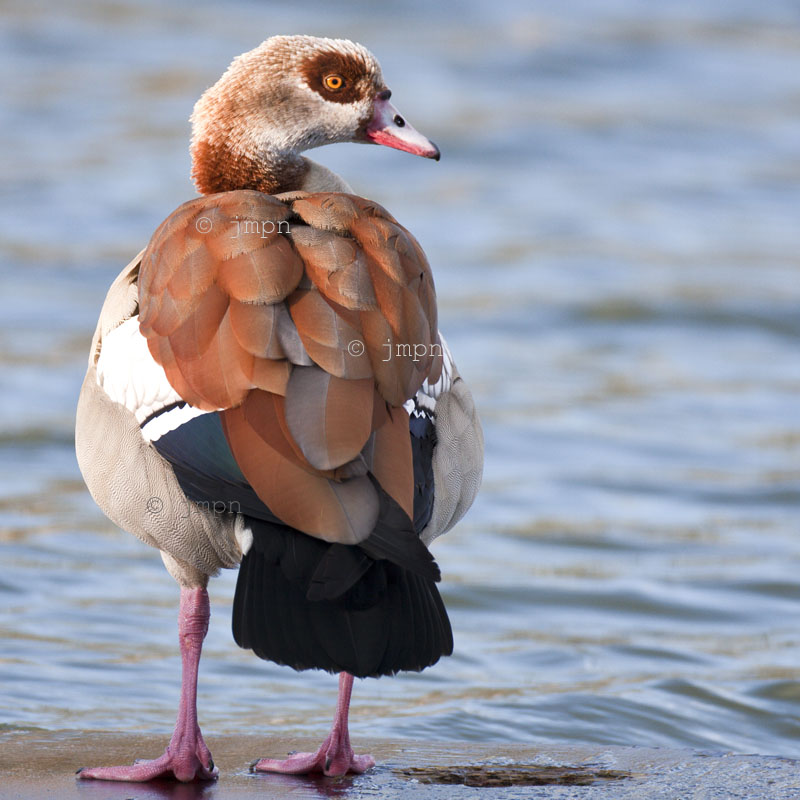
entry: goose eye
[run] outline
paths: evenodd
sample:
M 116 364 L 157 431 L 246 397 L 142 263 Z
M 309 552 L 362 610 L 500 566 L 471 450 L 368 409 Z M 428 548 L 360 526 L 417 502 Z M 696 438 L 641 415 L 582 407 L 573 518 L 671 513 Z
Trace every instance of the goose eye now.
M 337 91 L 344 87 L 344 79 L 340 75 L 336 74 L 325 76 L 324 83 L 327 88 L 333 91 Z

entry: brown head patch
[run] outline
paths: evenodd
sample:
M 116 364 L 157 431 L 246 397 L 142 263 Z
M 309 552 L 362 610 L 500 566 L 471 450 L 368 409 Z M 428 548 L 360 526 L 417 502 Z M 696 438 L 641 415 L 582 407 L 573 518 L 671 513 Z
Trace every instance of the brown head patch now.
M 257 159 L 235 151 L 223 137 L 215 137 L 212 141 L 201 139 L 192 144 L 192 177 L 199 192 L 206 195 L 243 189 L 257 190 L 269 195 L 299 189 L 310 166 L 306 160 L 296 155 L 288 155 L 281 160 L 272 162 L 262 159 Z
M 301 73 L 308 86 L 319 94 L 326 100 L 343 104 L 352 103 L 374 96 L 383 89 L 382 80 L 362 58 L 354 54 L 327 51 L 319 53 L 305 61 L 300 68 Z

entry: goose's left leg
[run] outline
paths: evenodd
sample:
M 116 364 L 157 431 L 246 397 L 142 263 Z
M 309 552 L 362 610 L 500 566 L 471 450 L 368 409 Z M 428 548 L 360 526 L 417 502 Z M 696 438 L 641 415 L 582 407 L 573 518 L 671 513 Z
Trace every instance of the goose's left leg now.
M 316 753 L 295 753 L 284 760 L 272 759 L 260 759 L 251 766 L 251 772 L 274 772 L 290 774 L 322 773 L 329 776 L 341 776 L 348 772 L 362 773 L 376 764 L 371 755 L 355 755 L 350 744 L 348 725 L 349 708 L 353 681 L 353 676 L 343 671 L 339 677 L 339 693 L 336 713 L 331 731 Z
M 179 637 L 182 662 L 182 683 L 178 715 L 174 732 L 164 754 L 158 759 L 138 762 L 131 766 L 87 768 L 79 770 L 79 778 L 84 779 L 142 782 L 161 777 L 172 777 L 183 782 L 195 780 L 215 780 L 218 773 L 201 733 L 198 723 L 196 702 L 198 669 L 202 646 L 208 627 L 210 612 L 208 595 L 205 588 L 189 588 L 181 587 L 179 622 Z

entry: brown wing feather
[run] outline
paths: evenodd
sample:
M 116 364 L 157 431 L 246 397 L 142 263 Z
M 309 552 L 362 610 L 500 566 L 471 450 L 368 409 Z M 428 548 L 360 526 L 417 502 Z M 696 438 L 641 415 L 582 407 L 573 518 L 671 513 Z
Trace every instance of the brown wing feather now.
M 187 316 L 181 315 L 183 320 L 179 326 L 169 334 L 169 340 L 176 357 L 181 363 L 195 361 L 204 355 L 217 335 L 220 326 L 228 310 L 229 297 L 219 286 L 212 284 L 197 300 L 192 302 L 193 307 Z M 180 308 L 179 300 L 174 303 Z
M 364 252 L 353 239 L 338 236 L 331 232 L 299 225 L 292 228 L 293 243 L 299 254 L 303 258 L 308 276 L 325 296 L 342 307 L 353 310 L 371 310 L 378 307 Z
M 371 377 L 373 373 L 369 358 L 365 356 L 360 346 L 363 333 L 342 315 L 336 312 L 333 306 L 327 302 L 318 289 L 297 289 L 286 302 L 303 345 L 313 361 L 328 372 L 338 377 L 356 380 Z
M 299 446 L 304 456 L 318 470 L 333 470 L 357 458 L 372 432 L 372 406 L 375 382 L 370 378 L 355 380 L 341 379 L 317 367 L 295 367 L 288 383 L 285 401 L 285 416 L 291 436 Z
M 287 360 L 279 360 L 273 361 L 261 358 L 262 359 L 254 359 L 252 382 L 255 388 L 264 390 L 279 395 L 285 395 L 286 389 L 291 372 L 292 366 Z
M 292 437 L 286 420 L 283 397 L 275 393 L 264 391 L 252 391 L 240 408 L 248 427 L 254 435 L 251 444 L 259 448 L 261 441 L 286 459 L 291 461 L 311 474 L 322 475 L 322 471 L 317 471 L 305 457 L 300 447 Z
M 161 296 L 171 297 L 178 301 L 191 301 L 202 296 L 204 292 L 208 290 L 215 278 L 215 263 L 213 259 L 208 258 L 201 238 L 188 238 L 184 235 L 184 267 L 173 274 L 167 285 L 167 292 Z
M 366 349 L 366 353 L 375 375 L 376 384 L 381 395 L 391 405 L 400 406 L 418 390 L 419 384 L 415 387 L 413 378 L 414 372 L 413 368 L 406 359 L 394 357 L 399 343 L 403 344 L 394 334 L 384 315 L 379 311 L 360 313 L 360 324 Z
M 220 287 L 232 297 L 243 302 L 265 305 L 280 302 L 297 286 L 303 274 L 304 265 L 288 240 L 281 236 L 275 235 L 269 241 L 269 246 L 249 252 L 244 252 L 229 260 L 220 262 L 216 278 Z M 271 264 L 269 270 L 263 268 L 265 263 Z
M 278 310 L 284 308 L 276 303 L 267 305 L 247 303 L 231 299 L 229 308 L 230 322 L 238 343 L 244 350 L 261 359 L 280 359 L 285 358 L 285 353 L 279 342 L 278 329 Z
M 352 543 L 365 539 L 374 529 L 379 507 L 378 494 L 367 472 L 413 517 L 413 469 L 407 415 L 400 405 L 413 396 L 426 377 L 438 376 L 442 365 L 432 346 L 438 342 L 435 295 L 430 268 L 416 240 L 381 207 L 362 198 L 338 193 L 296 194 L 275 198 L 249 190 L 202 197 L 180 206 L 156 231 L 143 257 L 139 281 L 140 329 L 174 389 L 189 403 L 205 410 L 220 409 L 223 426 L 236 461 L 259 496 L 285 523 L 325 540 Z
M 409 418 L 405 409 L 394 407 L 391 411 L 388 421 L 375 431 L 375 436 L 372 472 L 385 491 L 392 496 L 411 519 L 413 519 L 413 502 L 414 480 L 411 443 L 409 432 Z

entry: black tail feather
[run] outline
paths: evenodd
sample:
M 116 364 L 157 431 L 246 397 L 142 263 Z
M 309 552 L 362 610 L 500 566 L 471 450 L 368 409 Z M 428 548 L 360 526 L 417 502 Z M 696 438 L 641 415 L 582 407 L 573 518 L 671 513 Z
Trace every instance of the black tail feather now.
M 330 544 L 283 526 L 250 519 L 254 543 L 242 561 L 234 599 L 233 630 L 236 643 L 263 658 L 301 670 L 315 668 L 334 672 L 347 671 L 358 677 L 389 675 L 401 670 L 419 671 L 452 652 L 452 632 L 447 614 L 434 581 L 384 559 L 374 560 L 360 548 Z
M 311 582 L 307 595 L 308 600 L 332 600 L 342 595 L 360 579 L 370 567 L 373 561 L 364 551 L 359 548 L 338 544 L 332 544 L 322 558 L 312 577 Z
M 377 523 L 370 536 L 359 544 L 360 548 L 374 559 L 386 559 L 424 578 L 434 581 L 439 581 L 441 577 L 439 568 L 430 552 L 421 540 L 413 522 L 397 502 L 370 476 L 379 495 L 380 507 Z

